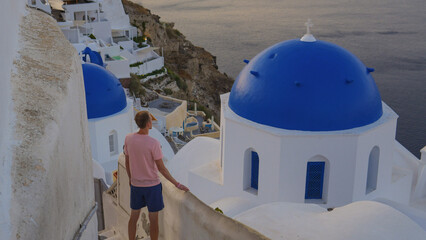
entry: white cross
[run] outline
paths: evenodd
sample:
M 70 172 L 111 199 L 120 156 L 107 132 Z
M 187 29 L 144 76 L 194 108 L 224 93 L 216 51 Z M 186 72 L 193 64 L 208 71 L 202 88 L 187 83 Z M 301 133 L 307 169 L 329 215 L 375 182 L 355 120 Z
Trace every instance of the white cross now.
M 309 20 L 305 23 L 305 25 L 307 28 L 307 34 L 312 34 L 310 32 L 310 28 L 314 26 L 312 22 L 311 23 L 311 19 L 307 19 Z

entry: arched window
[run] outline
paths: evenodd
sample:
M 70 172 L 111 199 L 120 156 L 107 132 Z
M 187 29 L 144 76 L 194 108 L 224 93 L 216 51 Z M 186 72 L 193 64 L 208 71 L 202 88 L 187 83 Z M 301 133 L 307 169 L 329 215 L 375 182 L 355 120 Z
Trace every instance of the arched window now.
M 118 145 L 117 132 L 114 130 L 110 132 L 109 137 L 109 143 L 110 155 L 114 155 L 118 153 Z
M 243 177 L 244 179 L 243 184 L 244 189 L 252 193 L 257 194 L 258 187 L 259 181 L 259 156 L 257 152 L 250 148 L 250 149 L 246 150 L 244 157 L 244 170 Z
M 252 188 L 257 190 L 258 188 L 259 167 L 259 157 L 257 153 L 258 152 L 252 151 L 251 154 L 251 185 L 250 185 Z
M 380 151 L 379 147 L 375 146 L 371 151 L 369 157 L 367 175 L 366 190 L 366 194 L 367 194 L 377 189 L 377 185 L 378 174 L 379 164 Z
M 323 187 L 325 164 L 325 162 L 308 162 L 307 165 L 306 182 L 305 195 L 305 199 L 322 199 Z
M 329 163 L 328 159 L 320 155 L 318 155 L 313 157 L 307 162 L 306 175 L 305 196 L 305 200 L 309 202 L 312 201 L 321 200 L 321 203 L 326 203 L 327 199 L 328 180 L 329 170 Z

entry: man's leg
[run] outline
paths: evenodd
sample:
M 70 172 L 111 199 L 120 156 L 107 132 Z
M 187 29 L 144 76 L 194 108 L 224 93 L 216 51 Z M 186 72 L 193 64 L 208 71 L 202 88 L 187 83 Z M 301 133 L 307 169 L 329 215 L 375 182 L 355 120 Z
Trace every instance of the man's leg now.
M 136 230 L 137 222 L 139 218 L 140 212 L 142 210 L 133 210 L 132 208 L 130 218 L 128 224 L 128 232 L 129 240 L 135 240 L 136 236 Z
M 158 240 L 159 232 L 158 214 L 160 212 L 149 212 L 150 230 L 150 234 L 151 240 Z

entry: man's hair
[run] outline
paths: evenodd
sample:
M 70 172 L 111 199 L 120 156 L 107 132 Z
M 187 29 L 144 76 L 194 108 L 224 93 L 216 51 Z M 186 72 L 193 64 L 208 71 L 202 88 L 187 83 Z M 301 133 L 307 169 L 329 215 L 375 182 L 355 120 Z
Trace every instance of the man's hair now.
M 139 111 L 135 116 L 135 118 L 134 118 L 137 125 L 140 129 L 144 129 L 149 121 L 150 121 L 150 115 L 148 111 Z

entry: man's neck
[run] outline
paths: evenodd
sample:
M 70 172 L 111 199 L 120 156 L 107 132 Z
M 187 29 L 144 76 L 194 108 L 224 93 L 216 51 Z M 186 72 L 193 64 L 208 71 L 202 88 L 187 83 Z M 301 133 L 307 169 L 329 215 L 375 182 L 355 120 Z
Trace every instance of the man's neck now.
M 147 128 L 143 128 L 145 129 L 138 129 L 140 130 L 136 133 L 143 135 L 148 135 L 149 133 L 149 129 Z

